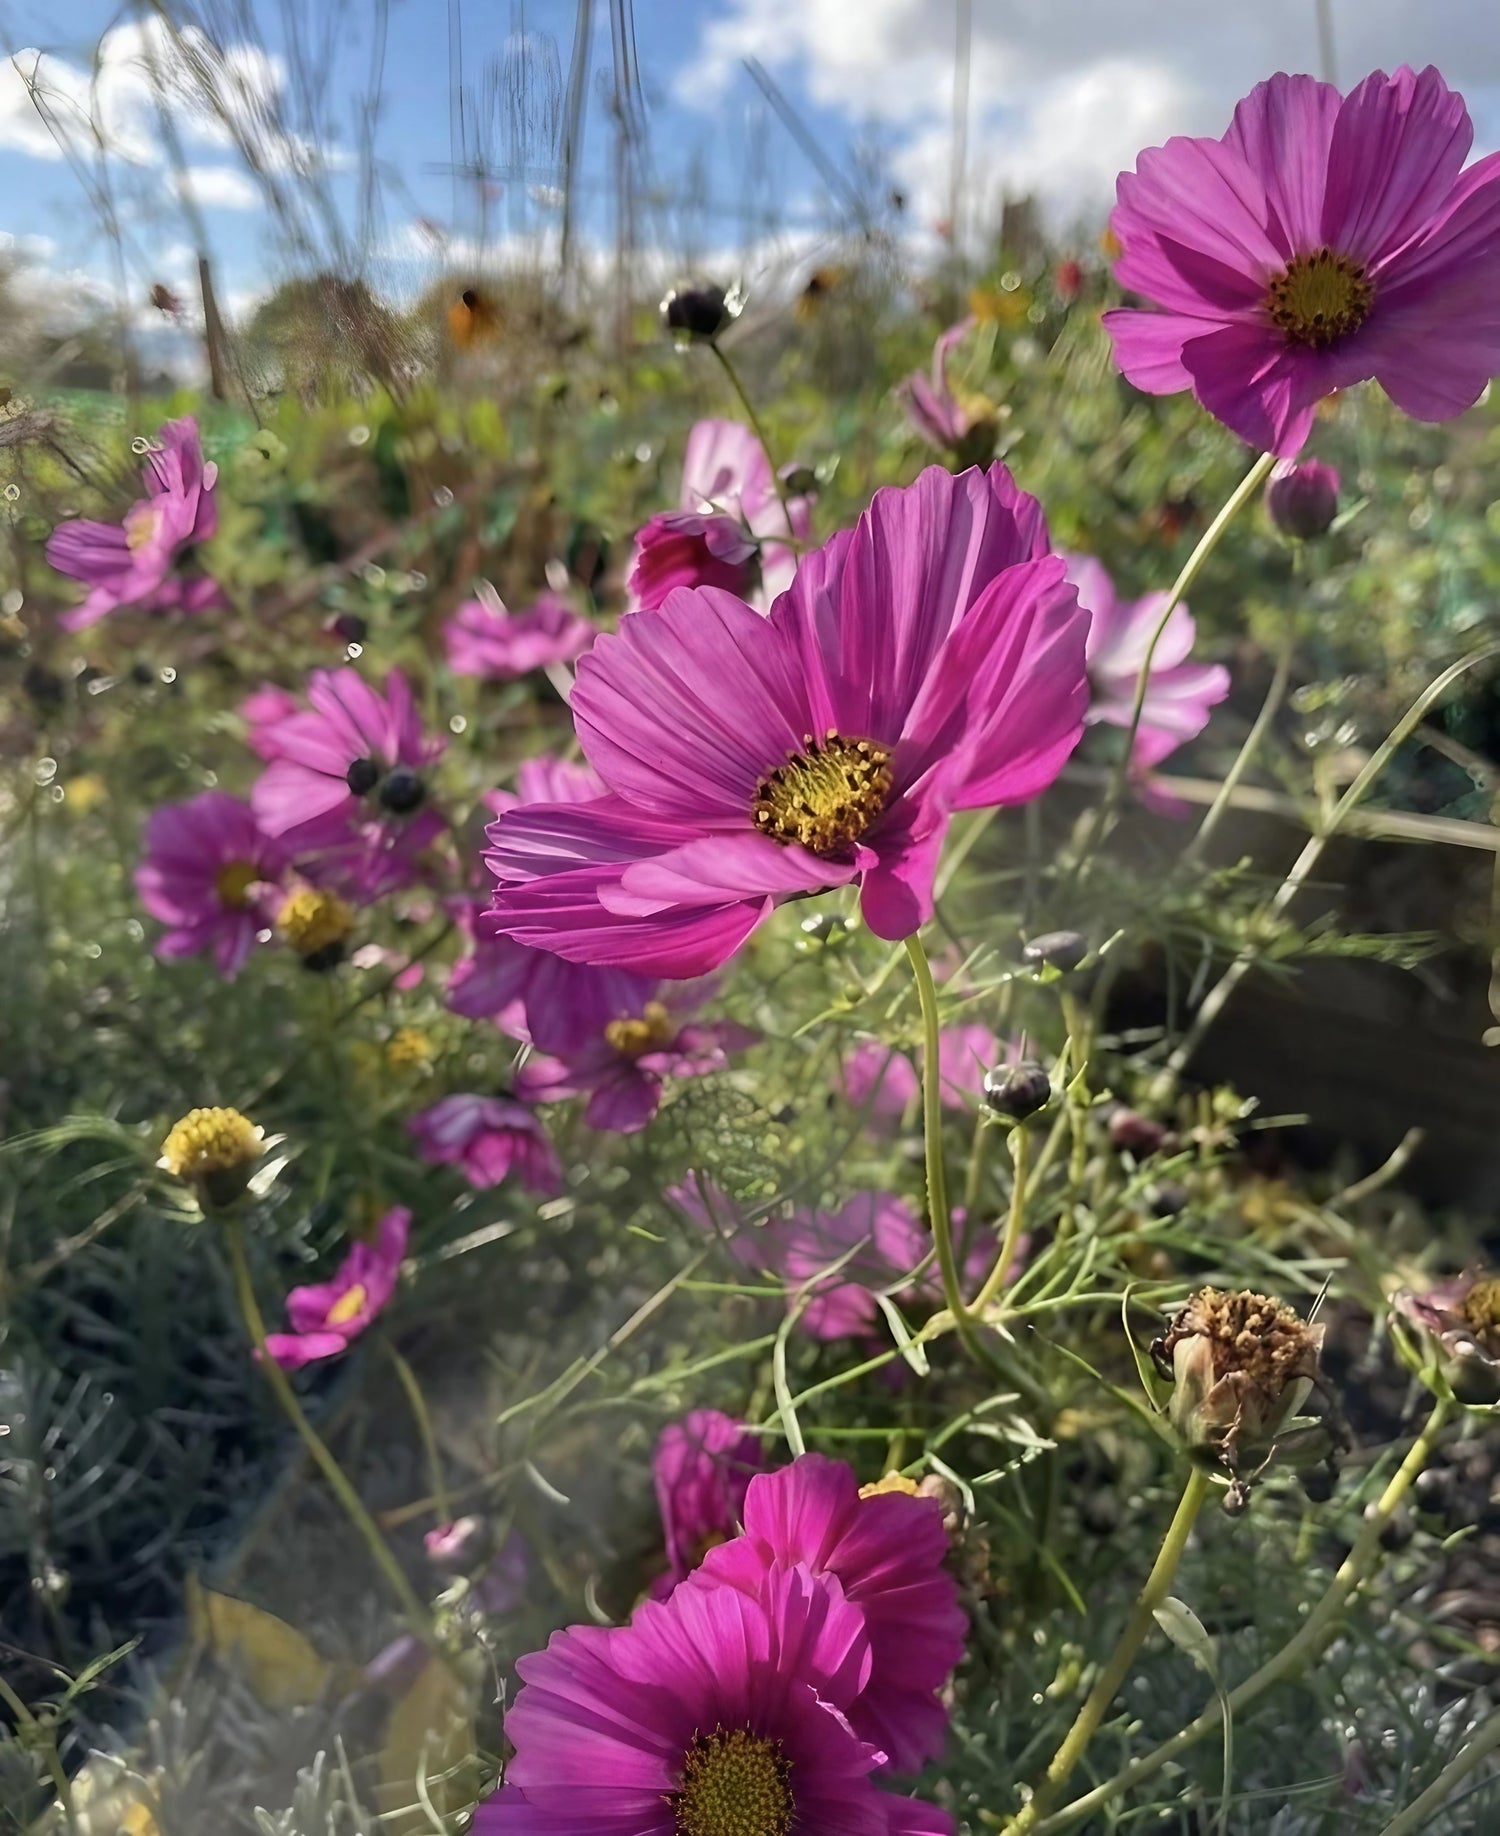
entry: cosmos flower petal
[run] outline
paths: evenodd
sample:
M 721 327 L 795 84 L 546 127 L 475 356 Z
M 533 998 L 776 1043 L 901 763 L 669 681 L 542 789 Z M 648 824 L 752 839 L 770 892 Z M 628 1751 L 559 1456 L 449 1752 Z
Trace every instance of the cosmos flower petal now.
M 1383 71 L 1371 74 L 1344 99 L 1336 118 L 1327 155 L 1327 190 L 1317 240 L 1371 264 L 1384 252 L 1402 247 L 1438 211 L 1458 180 L 1473 141 L 1473 127 L 1461 96 L 1447 87 L 1436 68 L 1429 66 L 1418 75 L 1404 67 L 1388 79 Z M 1316 246 L 1310 236 L 1302 247 Z

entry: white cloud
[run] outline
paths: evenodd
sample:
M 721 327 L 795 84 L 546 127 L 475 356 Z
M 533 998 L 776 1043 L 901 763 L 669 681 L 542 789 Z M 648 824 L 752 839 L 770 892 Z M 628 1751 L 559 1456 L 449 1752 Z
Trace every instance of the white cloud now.
M 1179 0 L 974 0 L 971 78 L 970 198 L 1035 190 L 1056 219 L 1105 206 L 1118 171 L 1133 164 L 1137 151 L 1174 133 L 1222 133 L 1236 99 L 1276 68 L 1317 70 L 1316 12 L 1308 0 L 1260 0 L 1252 7 L 1226 8 Z M 731 86 L 743 83 L 742 60 L 754 56 L 816 110 L 831 111 L 853 126 L 880 124 L 893 146 L 893 167 L 924 227 L 947 213 L 951 166 L 956 7 L 933 0 L 865 0 L 854 14 L 846 0 L 724 0 L 675 83 L 676 100 L 690 109 L 717 110 Z M 1332 0 L 1337 74 L 1347 85 L 1372 69 L 1435 62 L 1467 96 L 1484 140 L 1500 138 L 1500 44 L 1491 0 Z
M 220 166 L 192 166 L 173 176 L 174 184 L 179 196 L 201 208 L 214 208 L 253 211 L 264 202 L 257 186 L 246 174 L 236 168 Z

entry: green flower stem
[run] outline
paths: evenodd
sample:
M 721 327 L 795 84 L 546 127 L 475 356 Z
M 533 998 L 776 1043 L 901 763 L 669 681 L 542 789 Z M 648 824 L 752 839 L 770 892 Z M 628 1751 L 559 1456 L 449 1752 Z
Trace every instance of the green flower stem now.
M 717 341 L 713 339 L 710 347 L 726 375 L 754 433 L 762 446 L 771 469 L 772 481 L 785 520 L 787 541 L 790 545 L 795 540 L 789 503 L 784 484 L 756 410 L 733 363 Z
M 1276 461 L 1273 454 L 1263 454 L 1257 459 L 1205 531 L 1174 582 L 1146 650 L 1136 681 L 1130 724 L 1126 732 L 1123 749 L 1103 798 L 1095 809 L 1093 821 L 1080 848 L 1073 874 L 1074 884 L 1082 880 L 1109 821 L 1125 794 L 1136 736 L 1140 726 L 1156 650 L 1170 618 L 1234 519 L 1263 483 Z
M 423 1446 L 429 1469 L 432 1491 L 440 1523 L 445 1525 L 452 1522 L 451 1503 L 444 1475 L 442 1462 L 428 1408 L 418 1380 L 409 1363 L 387 1338 L 384 1346 L 409 1403 Z
M 1194 1525 L 1208 1494 L 1211 1479 L 1204 1469 L 1194 1466 L 1152 1569 L 1111 1656 L 1095 1682 L 1074 1723 L 1051 1762 L 1033 1798 L 1007 1827 L 1007 1836 L 1017 1836 L 1043 1828 L 1039 1821 L 1052 1799 L 1075 1770 L 1108 1711 L 1155 1622 L 1155 1614 L 1168 1595 Z
M 430 1617 L 345 1473 L 303 1412 L 287 1376 L 267 1351 L 265 1328 L 254 1293 L 240 1220 L 232 1219 L 226 1222 L 225 1233 L 237 1300 L 262 1369 L 285 1415 L 294 1427 L 413 1625 L 431 1645 L 432 1639 Z
M 1031 1136 L 1025 1124 L 1020 1122 L 1011 1132 L 1010 1141 L 1014 1169 L 1011 1199 L 1006 1227 L 997 1260 L 969 1309 L 975 1317 L 981 1317 L 1003 1288 L 1013 1262 L 1025 1215 L 1031 1162 Z
M 1427 1829 L 1431 1818 L 1445 1805 L 1458 1785 L 1492 1752 L 1500 1745 L 1500 1711 L 1496 1711 L 1480 1724 L 1467 1743 L 1437 1778 L 1435 1782 L 1384 1828 L 1380 1836 L 1415 1836 Z
M 1198 829 L 1181 858 L 1181 866 L 1193 865 L 1200 858 L 1255 757 L 1284 697 L 1295 649 L 1295 629 L 1288 618 L 1271 684 L 1260 710 Z
M 943 1152 L 940 1059 L 940 1027 L 936 992 L 925 950 L 916 932 L 905 940 L 905 947 L 915 976 L 923 1024 L 923 1110 L 929 1214 L 945 1302 L 967 1351 L 980 1356 L 975 1329 L 962 1295 L 953 1240 Z
M 1083 1821 L 1115 1798 L 1141 1784 L 1221 1725 L 1225 1700 L 1232 1717 L 1274 1685 L 1314 1659 L 1332 1636 L 1346 1604 L 1382 1559 L 1381 1536 L 1415 1480 L 1427 1464 L 1455 1405 L 1439 1398 L 1423 1430 L 1366 1521 L 1347 1558 L 1297 1633 L 1284 1647 L 1223 1699 L 1216 1696 L 1202 1714 L 1176 1735 L 1082 1797 L 1030 1827 L 1031 1836 L 1053 1836 Z
M 0 1674 L 0 1699 L 11 1711 L 23 1741 L 41 1754 L 54 1788 L 58 1807 L 62 1811 L 68 1832 L 76 1832 L 78 1827 L 69 1777 L 61 1759 L 51 1728 L 42 1724 L 26 1703 Z
M 1274 921 L 1288 909 L 1314 872 L 1328 843 L 1375 783 L 1398 750 L 1422 722 L 1430 708 L 1469 670 L 1500 655 L 1500 643 L 1490 643 L 1460 658 L 1426 687 L 1368 761 L 1329 815 L 1320 833 L 1311 836 L 1263 913 L 1264 917 Z M 1203 1039 L 1242 980 L 1259 958 L 1258 945 L 1246 944 L 1202 1002 L 1187 1033 L 1170 1056 L 1158 1081 L 1158 1096 L 1168 1096 Z

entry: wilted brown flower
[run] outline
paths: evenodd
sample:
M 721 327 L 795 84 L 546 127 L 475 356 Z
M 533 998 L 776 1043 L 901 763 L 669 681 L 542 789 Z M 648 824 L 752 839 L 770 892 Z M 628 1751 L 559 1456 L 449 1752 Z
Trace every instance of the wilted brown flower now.
M 1421 1329 L 1437 1346 L 1445 1378 L 1459 1401 L 1472 1404 L 1490 1404 L 1500 1400 L 1500 1277 L 1482 1270 L 1453 1278 L 1421 1293 L 1403 1291 L 1395 1295 L 1391 1303 L 1397 1318 Z
M 1174 1384 L 1169 1414 L 1193 1455 L 1235 1474 L 1264 1462 L 1318 1380 L 1323 1327 L 1306 1323 L 1291 1307 L 1271 1297 L 1247 1291 L 1226 1292 L 1205 1287 L 1186 1304 L 1153 1350 Z

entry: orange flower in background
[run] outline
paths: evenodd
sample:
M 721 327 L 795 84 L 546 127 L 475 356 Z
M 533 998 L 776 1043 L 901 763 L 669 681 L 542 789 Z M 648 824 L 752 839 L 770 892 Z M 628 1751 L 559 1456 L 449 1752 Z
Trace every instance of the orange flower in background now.
M 466 349 L 489 342 L 498 336 L 501 328 L 501 318 L 496 304 L 483 290 L 468 286 L 448 307 L 447 314 L 450 335 L 457 346 Z
M 837 266 L 825 266 L 817 269 L 810 275 L 800 292 L 794 308 L 799 321 L 807 322 L 813 319 L 832 293 L 842 285 L 846 277 L 845 269 Z

